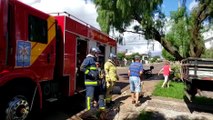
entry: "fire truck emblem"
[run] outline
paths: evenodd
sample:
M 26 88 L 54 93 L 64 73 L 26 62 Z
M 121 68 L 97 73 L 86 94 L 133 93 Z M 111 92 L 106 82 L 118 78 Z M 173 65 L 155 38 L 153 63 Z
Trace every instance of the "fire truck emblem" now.
M 18 42 L 17 40 L 17 45 L 16 60 L 16 66 L 23 67 L 25 67 L 30 66 L 30 62 L 31 50 L 31 43 L 27 41 L 25 41 L 19 40 Z

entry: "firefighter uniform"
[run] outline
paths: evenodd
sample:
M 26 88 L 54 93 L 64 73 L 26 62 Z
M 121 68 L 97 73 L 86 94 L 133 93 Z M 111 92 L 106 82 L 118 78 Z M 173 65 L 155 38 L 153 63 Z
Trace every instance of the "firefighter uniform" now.
M 84 60 L 80 67 L 81 71 L 83 71 L 85 75 L 85 80 L 84 84 L 85 82 L 86 92 L 86 105 L 88 110 L 90 110 L 92 106 L 93 108 L 94 92 L 95 88 L 98 84 L 98 74 L 99 74 L 97 69 L 96 66 L 95 56 L 92 54 L 88 54 L 86 58 Z
M 106 103 L 108 104 L 112 102 L 112 91 L 115 84 L 118 79 L 116 64 L 115 64 L 114 60 L 116 56 L 114 54 L 110 54 L 108 61 L 104 64 L 105 75 L 106 87 L 107 87 L 106 90 Z

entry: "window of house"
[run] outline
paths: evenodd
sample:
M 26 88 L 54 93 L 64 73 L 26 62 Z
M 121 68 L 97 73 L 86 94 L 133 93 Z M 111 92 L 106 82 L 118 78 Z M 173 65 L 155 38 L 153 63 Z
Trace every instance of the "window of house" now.
M 28 20 L 28 37 L 29 41 L 36 42 L 45 43 L 45 45 L 48 41 L 47 24 L 47 20 L 43 19 L 40 18 L 32 15 L 29 15 Z

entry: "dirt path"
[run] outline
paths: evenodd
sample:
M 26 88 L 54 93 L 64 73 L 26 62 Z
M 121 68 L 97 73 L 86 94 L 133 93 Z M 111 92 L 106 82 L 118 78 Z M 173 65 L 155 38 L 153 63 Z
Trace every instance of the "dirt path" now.
M 170 99 L 169 98 L 157 97 L 151 96 L 152 91 L 154 86 L 159 81 L 146 81 L 144 84 L 144 95 L 142 99 L 141 97 L 141 101 L 142 105 L 139 107 L 135 107 L 132 103 L 131 105 L 130 92 L 125 90 L 125 94 L 123 93 L 122 97 L 119 98 L 126 98 L 126 99 L 119 101 L 123 103 L 120 107 L 120 112 L 115 115 L 114 120 L 137 120 L 138 117 L 141 112 L 142 111 L 146 111 L 152 114 L 151 120 L 200 120 L 213 120 L 213 114 L 209 112 L 205 112 L 204 110 L 211 111 L 213 111 L 213 109 L 212 108 L 208 109 L 207 110 L 208 106 L 195 105 L 191 104 L 186 104 L 186 102 L 182 100 Z
M 135 107 L 131 102 L 129 89 L 127 89 L 118 97 L 115 99 L 121 103 L 120 110 L 113 118 L 115 120 L 137 120 L 138 117 L 141 112 L 142 111 L 146 111 L 150 113 L 151 113 L 151 120 L 189 120 L 187 119 L 194 120 L 213 120 L 213 114 L 208 111 L 213 111 L 213 108 L 208 106 L 199 105 L 195 105 L 187 102 L 183 100 L 169 99 L 171 98 L 156 97 L 152 96 L 152 93 L 154 89 L 156 84 L 160 81 L 157 75 L 151 78 L 151 79 L 143 81 L 143 90 L 144 95 L 141 99 L 141 102 L 143 104 L 139 107 Z M 125 70 L 126 69 L 122 70 L 125 71 Z
M 170 98 L 158 97 L 152 96 L 152 93 L 155 87 L 155 86 L 162 78 L 156 75 L 157 71 L 158 72 L 162 65 L 158 64 L 156 64 L 153 72 L 154 76 L 148 79 L 143 80 L 143 86 L 142 92 L 143 90 L 143 96 L 140 100 L 142 104 L 140 107 L 135 107 L 131 102 L 129 86 L 127 72 L 128 68 L 119 68 L 118 72 L 120 79 L 117 85 L 121 86 L 122 90 L 122 94 L 120 95 L 115 95 L 114 99 L 117 104 L 116 106 L 112 108 L 109 112 L 105 112 L 103 115 L 104 120 L 138 120 L 138 116 L 140 115 L 141 111 L 145 111 L 151 114 L 151 116 L 150 120 L 213 120 L 213 114 L 207 111 L 213 111 L 213 107 L 190 104 L 183 100 L 172 99 Z M 144 66 L 146 68 L 150 66 Z M 102 120 L 99 117 L 98 120 Z M 120 108 L 119 110 L 116 108 Z M 120 107 L 115 107 L 118 106 Z

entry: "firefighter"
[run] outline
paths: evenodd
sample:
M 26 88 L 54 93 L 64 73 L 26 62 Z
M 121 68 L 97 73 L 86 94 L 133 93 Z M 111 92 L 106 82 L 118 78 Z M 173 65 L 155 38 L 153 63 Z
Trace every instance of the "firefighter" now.
M 115 84 L 118 79 L 116 64 L 116 55 L 112 53 L 111 52 L 107 61 L 104 65 L 105 76 L 106 86 L 107 87 L 106 90 L 106 105 L 109 106 L 114 103 L 112 100 L 112 91 Z
M 84 71 L 85 82 L 84 82 L 86 89 L 86 102 L 87 110 L 91 110 L 89 109 L 93 108 L 94 94 L 95 87 L 98 85 L 98 78 L 99 74 L 96 66 L 96 59 L 98 51 L 98 49 L 93 47 L 94 48 L 91 48 L 89 53 L 84 60 L 80 67 L 80 69 L 83 73 Z

